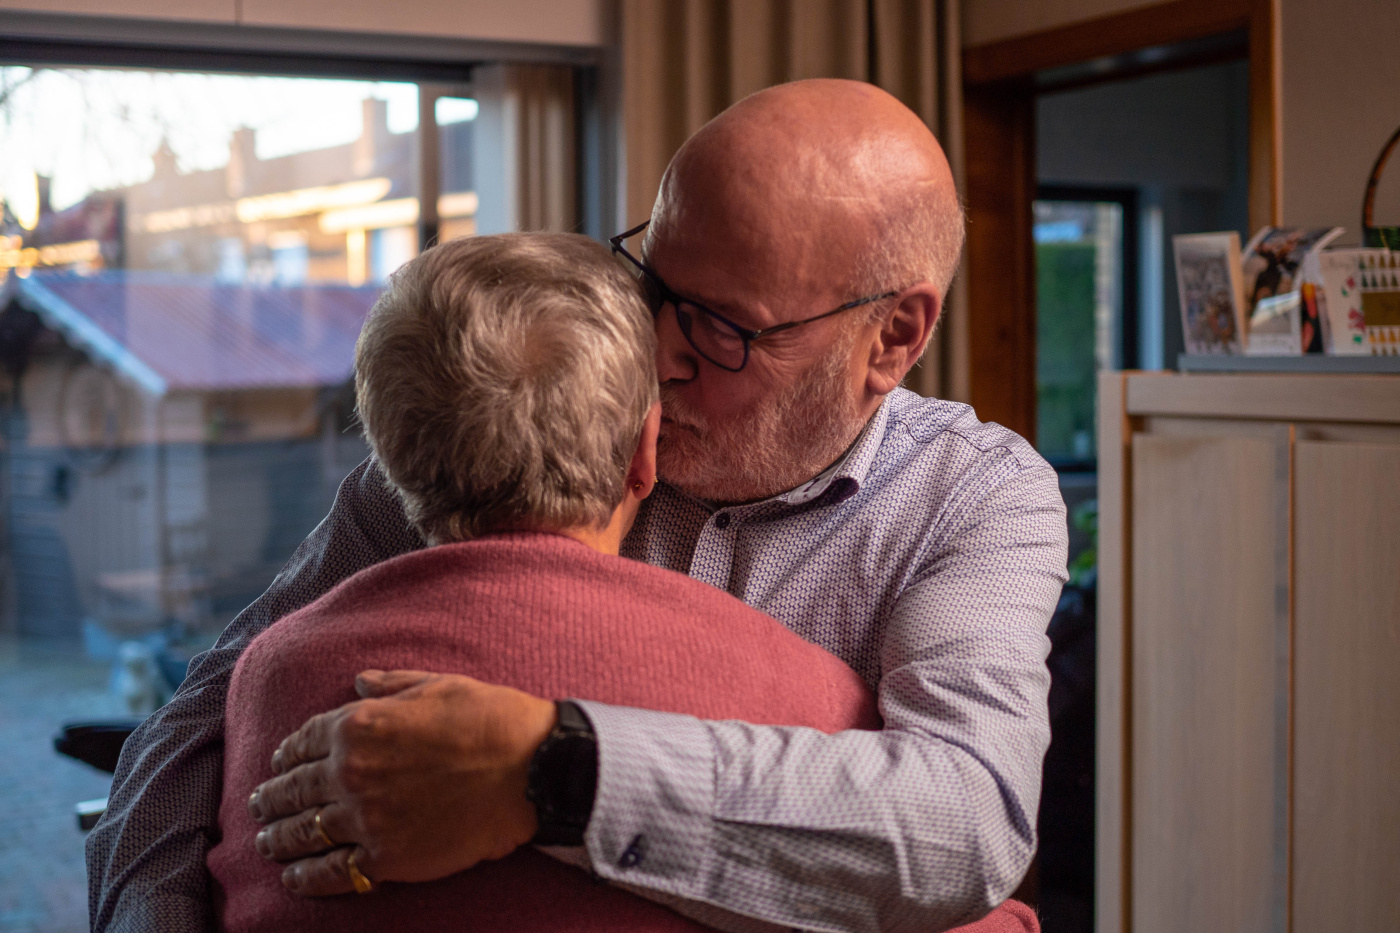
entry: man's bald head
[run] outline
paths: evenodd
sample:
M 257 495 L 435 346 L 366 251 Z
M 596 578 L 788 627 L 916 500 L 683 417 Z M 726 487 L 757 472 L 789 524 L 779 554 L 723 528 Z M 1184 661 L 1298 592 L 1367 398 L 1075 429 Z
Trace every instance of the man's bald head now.
M 811 80 L 770 88 L 740 101 L 700 129 L 675 155 L 666 173 L 642 250 L 653 274 L 671 295 L 656 308 L 663 420 L 658 445 L 658 474 L 694 497 L 723 502 L 751 501 L 791 489 L 817 475 L 849 448 L 885 396 L 896 387 L 927 346 L 961 250 L 962 217 L 947 160 L 929 129 L 895 98 L 871 85 L 852 81 Z M 747 355 L 741 371 L 717 364 L 696 343 L 697 334 L 710 341 L 743 342 Z M 838 317 L 830 309 L 855 302 L 866 309 Z
M 791 289 L 814 289 L 831 283 L 812 282 L 813 273 L 841 277 L 851 298 L 930 281 L 944 294 L 956 268 L 963 240 L 963 218 L 947 159 L 934 136 L 914 113 L 887 92 L 863 82 L 820 79 L 790 83 L 760 91 L 737 103 L 703 127 L 683 145 L 667 168 L 647 239 L 670 239 L 683 231 L 723 231 L 758 274 L 792 277 L 792 281 L 773 284 Z

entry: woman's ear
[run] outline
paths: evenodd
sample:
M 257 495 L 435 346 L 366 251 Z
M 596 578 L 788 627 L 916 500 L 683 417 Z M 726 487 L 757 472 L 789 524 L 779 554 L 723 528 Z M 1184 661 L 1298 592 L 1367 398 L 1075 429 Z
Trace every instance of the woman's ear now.
M 659 401 L 653 404 L 645 419 L 639 440 L 626 476 L 627 492 L 639 500 L 644 499 L 652 493 L 656 480 L 656 448 L 661 418 L 661 405 Z

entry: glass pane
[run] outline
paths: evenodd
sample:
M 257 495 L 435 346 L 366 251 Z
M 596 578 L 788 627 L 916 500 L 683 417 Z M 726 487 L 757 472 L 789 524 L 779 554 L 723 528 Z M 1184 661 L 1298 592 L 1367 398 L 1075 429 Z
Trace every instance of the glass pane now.
M 105 270 L 148 271 L 201 276 L 227 284 L 362 284 L 393 269 L 369 270 L 360 241 L 366 233 L 415 230 L 418 208 L 416 193 L 418 89 L 414 84 L 95 69 L 33 69 L 1 68 L 0 185 L 10 235 L 22 234 L 24 248 L 12 264 L 22 276 L 32 270 L 95 273 Z M 405 259 L 402 248 L 385 254 L 385 262 Z M 386 240 L 400 243 L 404 236 L 390 233 Z
M 478 205 L 473 168 L 479 127 L 476 121 L 479 110 L 477 101 L 471 98 L 442 96 L 435 100 L 434 107 L 439 136 L 440 168 L 440 195 L 438 203 L 439 225 L 439 239 L 443 241 L 476 233 L 476 213 Z
M 1117 337 L 1122 305 L 1122 206 L 1116 202 L 1035 201 L 1034 209 L 1037 291 L 1037 443 L 1042 454 L 1054 464 L 1091 463 L 1095 457 L 1095 371 L 1117 366 Z
M 368 453 L 353 423 L 348 383 L 357 333 L 386 276 L 419 252 L 419 87 L 414 84 L 104 69 L 0 67 L 0 507 L 4 513 L 0 606 L 0 787 L 0 929 L 86 929 L 86 886 L 76 802 L 106 796 L 109 776 L 56 754 L 50 741 L 63 722 L 143 717 L 180 682 L 186 662 L 260 593 L 328 509 L 340 480 Z M 443 237 L 474 233 L 474 99 L 436 99 L 441 178 L 435 188 Z

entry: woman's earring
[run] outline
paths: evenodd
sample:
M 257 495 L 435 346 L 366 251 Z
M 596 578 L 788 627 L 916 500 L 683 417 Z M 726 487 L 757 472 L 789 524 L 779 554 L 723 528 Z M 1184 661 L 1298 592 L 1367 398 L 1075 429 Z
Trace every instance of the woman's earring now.
M 639 492 L 643 489 L 644 484 L 640 481 L 635 481 L 632 486 L 633 490 Z

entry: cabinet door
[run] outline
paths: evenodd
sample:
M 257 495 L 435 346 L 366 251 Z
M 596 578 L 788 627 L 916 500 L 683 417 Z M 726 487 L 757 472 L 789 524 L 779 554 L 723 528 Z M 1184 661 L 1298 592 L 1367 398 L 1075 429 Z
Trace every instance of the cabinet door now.
M 1295 680 L 1294 931 L 1301 933 L 1341 930 L 1400 930 L 1400 440 L 1394 444 L 1299 442 L 1296 454 L 1295 516 L 1296 632 Z
M 1132 913 L 1134 933 L 1198 933 L 1205 930 L 1282 931 L 1285 922 L 1287 834 L 1287 620 L 1288 428 L 1243 428 L 1233 435 L 1225 426 L 1204 436 L 1136 434 L 1132 444 L 1131 803 Z

